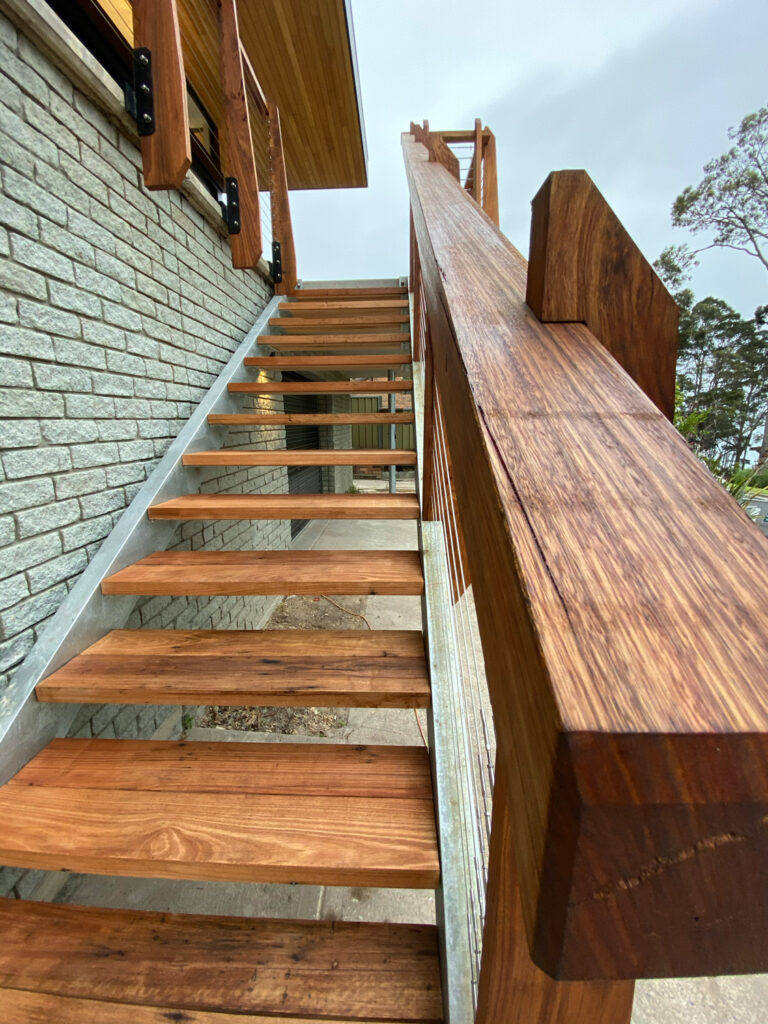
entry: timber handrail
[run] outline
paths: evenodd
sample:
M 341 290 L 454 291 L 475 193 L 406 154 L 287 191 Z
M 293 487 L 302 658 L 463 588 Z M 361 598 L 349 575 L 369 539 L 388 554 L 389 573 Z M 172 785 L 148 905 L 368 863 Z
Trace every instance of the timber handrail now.
M 411 287 L 414 292 L 414 357 L 425 364 L 425 416 L 430 418 L 430 386 L 442 410 L 498 740 L 497 775 L 507 796 L 494 804 L 494 831 L 510 830 L 492 841 L 492 860 L 478 1022 L 513 1019 L 514 993 L 532 985 L 540 1002 L 531 1022 L 628 1022 L 632 982 L 619 979 L 737 973 L 768 970 L 768 926 L 763 909 L 768 865 L 768 682 L 764 668 L 768 628 L 768 542 L 695 457 L 666 417 L 583 322 L 542 323 L 526 303 L 528 264 L 440 159 L 429 129 L 414 126 L 402 138 L 412 215 Z M 429 496 L 430 422 L 424 421 L 424 502 Z M 532 959 L 510 958 L 510 943 L 519 948 L 522 920 Z M 579 287 L 612 287 L 606 278 Z

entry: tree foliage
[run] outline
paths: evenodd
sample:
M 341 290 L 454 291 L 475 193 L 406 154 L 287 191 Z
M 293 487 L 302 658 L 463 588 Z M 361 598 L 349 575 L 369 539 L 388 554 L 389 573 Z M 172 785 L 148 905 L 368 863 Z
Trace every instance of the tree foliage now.
M 680 322 L 678 343 L 677 392 L 675 422 L 696 453 L 718 472 L 729 473 L 747 464 L 754 456 L 753 437 L 765 419 L 768 404 L 768 308 L 760 307 L 753 319 L 746 320 L 723 300 L 710 296 L 696 302 L 693 290 L 685 286 L 689 270 L 679 259 L 679 250 L 666 249 L 654 266 L 672 292 L 680 308 Z
M 744 117 L 739 127 L 730 129 L 727 135 L 734 144 L 729 151 L 706 164 L 703 178 L 698 185 L 686 187 L 672 205 L 672 222 L 674 226 L 687 228 L 694 233 L 713 232 L 712 244 L 703 248 L 722 247 L 741 251 L 757 258 L 768 271 L 768 106 Z

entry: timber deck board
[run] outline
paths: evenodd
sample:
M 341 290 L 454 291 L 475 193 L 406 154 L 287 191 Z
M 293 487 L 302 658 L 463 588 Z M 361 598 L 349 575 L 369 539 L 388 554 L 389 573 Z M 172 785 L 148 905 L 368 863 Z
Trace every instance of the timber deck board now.
M 249 413 L 213 414 L 208 415 L 208 422 L 212 424 L 227 425 L 308 425 L 327 426 L 363 423 L 383 424 L 400 423 L 414 423 L 414 412 L 396 412 L 394 413 L 311 413 L 305 414 Z
M 156 552 L 104 579 L 101 586 L 104 594 L 236 595 L 313 594 L 359 594 L 420 595 L 423 591 L 423 575 L 418 551 L 325 550 L 288 550 L 284 551 L 173 551 Z
M 412 380 L 365 379 L 349 381 L 289 381 L 235 382 L 228 385 L 229 393 L 262 394 L 288 394 L 381 393 L 408 392 L 413 390 Z
M 338 748 L 319 744 L 273 745 L 270 768 L 268 745 L 235 744 L 71 739 L 52 742 L 0 791 L 0 862 L 9 866 L 78 871 L 99 874 L 196 880 L 431 888 L 439 882 L 439 866 L 428 757 L 424 748 L 385 748 L 377 765 L 363 747 Z M 69 771 L 60 763 L 70 757 Z M 242 769 L 252 762 L 253 772 Z
M 35 692 L 40 701 L 146 704 L 250 706 L 429 707 L 431 702 L 423 638 L 419 631 L 379 630 L 322 631 L 293 629 L 264 631 L 232 630 L 113 630 L 38 684 Z
M 211 450 L 183 454 L 182 464 L 192 466 L 227 465 L 271 466 L 275 465 L 296 466 L 323 465 L 416 465 L 416 452 L 410 449 L 289 449 L 252 450 L 227 448 L 219 450 Z
M 325 921 L 303 921 L 172 914 L 4 900 L 0 902 L 0 1017 L 13 1024 L 166 1024 L 177 1019 L 187 1024 L 232 1024 L 236 1022 L 310 1024 L 324 1020 L 413 1022 L 442 1021 L 437 933 L 433 926 Z
M 419 502 L 416 494 L 337 494 L 329 493 L 307 494 L 278 494 L 194 493 L 167 500 L 149 508 L 148 515 L 150 520 L 239 520 L 306 519 L 325 520 L 330 519 L 365 520 L 369 519 L 414 520 L 419 518 Z

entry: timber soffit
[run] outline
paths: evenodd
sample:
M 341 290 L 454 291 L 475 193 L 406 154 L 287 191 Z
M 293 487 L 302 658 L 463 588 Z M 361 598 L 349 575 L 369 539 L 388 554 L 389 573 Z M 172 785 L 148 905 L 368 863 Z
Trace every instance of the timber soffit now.
M 367 187 L 367 151 L 350 0 L 318 0 L 310 6 L 303 0 L 265 0 L 257 6 L 244 0 L 239 6 L 240 38 L 265 92 L 280 108 L 289 189 L 311 189 Z M 187 79 L 216 123 L 221 124 L 222 106 L 218 70 L 218 33 L 214 11 L 215 0 L 179 0 L 179 18 Z M 129 0 L 97 0 L 126 39 L 132 44 L 132 14 Z M 257 123 L 252 126 L 259 170 L 259 153 L 264 142 L 262 126 Z

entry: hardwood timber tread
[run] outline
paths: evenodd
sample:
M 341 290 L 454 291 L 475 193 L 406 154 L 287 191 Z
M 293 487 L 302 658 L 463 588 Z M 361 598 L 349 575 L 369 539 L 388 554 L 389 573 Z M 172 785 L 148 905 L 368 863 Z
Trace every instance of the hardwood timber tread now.
M 330 334 L 310 333 L 293 336 L 270 334 L 258 336 L 259 343 L 278 349 L 293 351 L 325 349 L 350 349 L 375 347 L 382 348 L 397 346 L 410 342 L 410 333 L 403 331 L 390 333 L 342 334 Z
M 275 465 L 296 466 L 337 465 L 416 465 L 416 451 L 411 449 L 291 449 L 250 450 L 228 448 L 188 453 L 182 456 L 182 464 L 192 466 L 229 465 L 271 466 Z
M 38 684 L 36 692 L 40 701 L 142 704 L 251 706 L 428 707 L 431 701 L 423 638 L 419 631 L 377 630 L 322 631 L 293 629 L 265 631 L 231 630 L 113 630 Z
M 338 312 L 355 314 L 361 312 L 381 313 L 396 312 L 401 312 L 408 307 L 408 299 L 404 296 L 400 298 L 369 299 L 354 299 L 350 298 L 338 299 L 327 298 L 323 299 L 305 300 L 300 302 L 288 301 L 280 303 L 278 308 L 281 314 L 296 314 L 304 316 L 327 312 L 334 314 Z
M 383 369 L 398 369 L 409 366 L 413 363 L 410 355 L 379 354 L 350 356 L 338 355 L 306 356 L 265 356 L 245 357 L 244 366 L 260 367 L 266 370 L 287 370 L 302 369 L 311 370 L 328 369 L 353 372 L 357 370 L 368 370 L 373 367 Z
M 396 370 L 402 367 L 410 367 L 412 363 L 411 355 L 247 355 L 243 361 L 246 367 L 261 367 L 265 370 L 346 370 L 353 371 L 361 368 L 380 367 L 386 370 Z
M 300 301 L 309 300 L 313 301 L 320 298 L 333 299 L 352 299 L 402 297 L 408 298 L 408 289 L 404 286 L 377 286 L 375 287 L 343 288 L 313 288 L 309 289 L 301 288 L 294 291 L 290 297 Z
M 398 423 L 414 423 L 414 412 L 385 413 L 291 413 L 287 414 L 253 413 L 209 414 L 208 423 L 223 425 L 308 425 L 327 426 L 363 423 L 383 424 Z
M 346 315 L 324 317 L 315 315 L 295 315 L 287 316 L 283 315 L 270 318 L 268 322 L 269 326 L 284 330 L 298 330 L 308 327 L 316 327 L 321 329 L 336 326 L 348 326 L 363 329 L 382 325 L 405 324 L 409 322 L 409 315 L 396 312 L 385 312 L 369 315 L 357 315 L 353 312 Z
M 415 595 L 423 594 L 423 577 L 419 552 L 411 550 L 380 551 L 362 550 L 314 550 L 243 551 L 168 551 L 156 552 L 104 579 L 101 586 L 103 594 L 178 595 L 370 594 Z
M 419 519 L 419 502 L 416 494 L 341 494 L 329 493 L 307 494 L 280 494 L 194 493 L 167 500 L 149 508 L 148 515 L 151 520 L 215 520 L 328 519 Z
M 228 389 L 231 393 L 264 394 L 280 393 L 289 394 L 378 393 L 408 392 L 413 390 L 412 380 L 387 380 L 365 379 L 346 381 L 292 381 L 236 382 L 228 384 Z
M 0 790 L 0 862 L 8 866 L 80 871 L 98 874 L 212 880 L 428 888 L 438 885 L 439 867 L 428 751 L 423 747 L 368 747 L 345 744 L 271 744 L 65 739 L 51 742 Z
M 97 908 L 6 899 L 0 901 L 0 1019 L 11 1024 L 167 1024 L 174 1021 L 195 1024 L 308 1024 L 329 1021 L 440 1022 L 442 1015 L 437 934 L 433 926 L 222 917 Z

